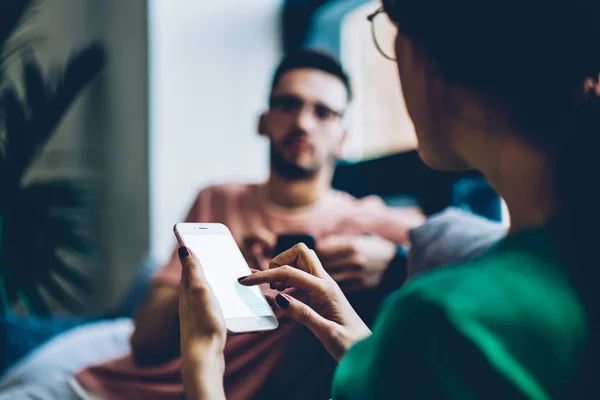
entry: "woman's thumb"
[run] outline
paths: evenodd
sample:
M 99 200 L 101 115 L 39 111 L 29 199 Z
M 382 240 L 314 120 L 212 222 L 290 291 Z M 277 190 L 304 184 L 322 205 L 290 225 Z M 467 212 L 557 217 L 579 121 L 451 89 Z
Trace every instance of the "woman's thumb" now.
M 286 294 L 281 293 L 276 296 L 275 300 L 279 308 L 283 310 L 286 316 L 310 329 L 317 337 L 322 337 L 328 330 L 331 323 L 316 312 L 310 307 L 304 303 Z
M 182 279 L 181 281 L 184 287 L 189 287 L 191 283 L 196 283 L 201 280 L 204 280 L 204 274 L 202 269 L 197 260 L 194 256 L 190 250 L 183 246 L 181 246 L 178 250 L 179 257 L 182 268 Z

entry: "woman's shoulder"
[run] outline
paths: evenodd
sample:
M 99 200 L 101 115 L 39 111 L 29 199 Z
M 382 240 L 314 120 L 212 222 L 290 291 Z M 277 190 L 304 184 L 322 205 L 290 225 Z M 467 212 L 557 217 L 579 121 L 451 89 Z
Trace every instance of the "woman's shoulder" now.
M 568 271 L 561 259 L 555 246 L 542 229 L 510 235 L 480 257 L 426 273 L 408 282 L 403 289 L 393 301 L 400 302 L 409 295 L 418 297 L 451 312 L 458 312 L 477 318 L 486 318 L 491 315 L 499 318 L 532 317 L 534 321 L 545 317 L 553 319 L 567 315 L 581 315 L 581 306 L 579 297 L 568 276 Z M 506 310 L 512 310 L 509 314 Z
M 489 286 L 496 287 L 506 285 L 514 286 L 525 282 L 526 286 L 539 284 L 545 285 L 552 281 L 562 284 L 568 284 L 567 271 L 554 242 L 543 228 L 539 228 L 511 234 L 502 239 L 481 256 L 424 274 L 423 279 L 417 278 L 410 282 L 407 287 L 435 289 L 439 284 L 447 289 L 469 287 L 473 290 L 488 292 Z
M 586 342 L 587 318 L 578 293 L 572 285 L 564 266 L 548 242 L 535 241 L 501 244 L 479 258 L 428 273 L 414 280 L 388 300 L 381 317 L 383 329 L 391 331 L 404 328 L 430 336 L 430 341 L 470 351 L 489 361 L 491 369 L 500 373 L 514 373 L 533 374 L 532 378 L 545 387 L 551 385 L 553 380 L 568 381 L 568 375 L 574 371 L 577 356 Z
M 566 385 L 575 368 L 577 357 L 585 341 L 586 324 L 583 309 L 575 292 L 561 273 L 560 261 L 547 257 L 547 252 L 512 246 L 499 246 L 477 259 L 427 273 L 413 280 L 387 300 L 374 327 L 372 336 L 351 349 L 336 375 L 337 393 L 367 393 L 375 389 L 389 396 L 400 378 L 405 385 L 404 390 L 415 397 L 428 398 L 441 398 L 453 391 L 481 389 L 481 398 L 550 398 Z M 356 383 L 358 373 L 369 377 L 364 383 Z M 452 389 L 445 385 L 454 380 Z

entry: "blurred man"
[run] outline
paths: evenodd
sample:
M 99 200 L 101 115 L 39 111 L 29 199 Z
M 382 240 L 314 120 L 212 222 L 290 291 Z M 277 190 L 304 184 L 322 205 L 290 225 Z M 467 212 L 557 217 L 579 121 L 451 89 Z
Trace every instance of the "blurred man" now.
M 199 193 L 186 219 L 190 222 L 221 222 L 229 227 L 252 268 L 265 269 L 273 253 L 278 235 L 288 233 L 310 234 L 316 238 L 316 250 L 326 267 L 367 318 L 376 310 L 384 293 L 383 282 L 391 289 L 401 286 L 402 279 L 388 279 L 398 245 L 406 243 L 409 229 L 420 224 L 424 218 L 417 212 L 387 208 L 379 198 L 357 199 L 332 189 L 331 182 L 336 161 L 340 156 L 346 134 L 343 117 L 351 97 L 350 81 L 337 61 L 321 53 L 305 50 L 290 55 L 283 60 L 274 75 L 268 110 L 261 116 L 258 131 L 270 141 L 270 175 L 267 182 L 258 184 L 231 184 L 208 187 Z M 180 375 L 178 317 L 178 287 L 182 268 L 175 255 L 154 277 L 149 296 L 135 318 L 135 331 L 131 339 L 132 353 L 122 358 L 83 370 L 70 383 L 72 390 L 105 399 L 172 399 L 185 397 Z M 225 385 L 228 399 L 273 398 L 328 398 L 334 363 L 319 342 L 303 327 L 284 319 L 277 330 L 261 334 L 234 336 L 228 339 L 225 352 L 226 364 Z M 269 295 L 271 288 L 262 288 Z

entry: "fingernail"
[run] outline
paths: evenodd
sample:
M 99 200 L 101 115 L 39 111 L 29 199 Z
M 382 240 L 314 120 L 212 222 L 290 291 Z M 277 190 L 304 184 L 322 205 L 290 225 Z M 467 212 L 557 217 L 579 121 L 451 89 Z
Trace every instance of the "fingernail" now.
M 244 281 L 248 276 L 245 276 L 241 277 L 237 279 L 240 283 Z
M 278 294 L 275 299 L 278 306 L 284 309 L 288 309 L 291 302 L 287 297 L 287 296 L 282 294 Z
M 181 246 L 180 248 L 179 246 L 178 253 L 179 257 L 182 259 L 190 255 L 190 254 L 187 248 L 183 246 Z

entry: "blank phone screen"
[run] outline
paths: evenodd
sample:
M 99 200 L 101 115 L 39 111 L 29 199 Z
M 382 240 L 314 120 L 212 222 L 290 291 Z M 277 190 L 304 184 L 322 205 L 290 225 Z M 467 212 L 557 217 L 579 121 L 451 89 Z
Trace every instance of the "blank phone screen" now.
M 237 278 L 251 274 L 248 265 L 232 236 L 225 234 L 216 235 L 206 234 L 199 235 L 181 235 L 185 245 L 193 251 L 200 263 L 208 282 L 212 288 L 221 307 L 225 318 L 247 318 L 273 315 L 270 307 L 261 291 L 258 287 L 246 287 L 239 284 Z

